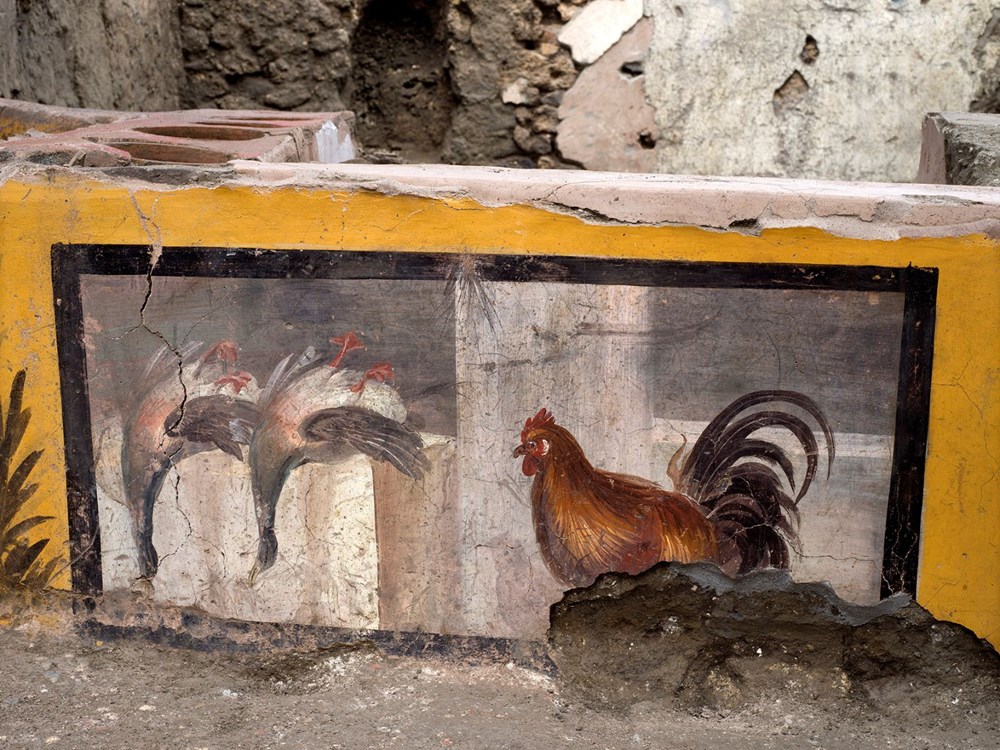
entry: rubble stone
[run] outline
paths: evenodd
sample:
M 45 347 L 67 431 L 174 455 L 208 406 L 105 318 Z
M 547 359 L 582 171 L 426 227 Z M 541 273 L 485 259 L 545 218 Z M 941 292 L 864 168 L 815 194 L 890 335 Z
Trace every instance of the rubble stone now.
M 639 21 L 643 14 L 643 0 L 593 0 L 572 17 L 558 36 L 559 41 L 571 48 L 573 58 L 577 63 L 588 65 L 597 60 L 629 30 Z
M 643 19 L 596 62 L 583 70 L 574 85 L 563 97 L 558 112 L 561 121 L 558 125 L 556 142 L 561 156 L 589 169 L 638 172 L 652 172 L 656 170 L 656 127 L 653 109 L 646 100 L 643 74 L 627 73 L 622 70 L 635 70 L 634 63 L 644 60 L 652 34 L 652 20 Z

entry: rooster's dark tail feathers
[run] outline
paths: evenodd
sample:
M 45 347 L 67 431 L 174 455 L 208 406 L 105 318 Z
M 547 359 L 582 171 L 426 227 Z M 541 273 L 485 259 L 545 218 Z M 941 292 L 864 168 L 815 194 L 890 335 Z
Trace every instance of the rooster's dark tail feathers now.
M 789 564 L 789 545 L 797 543 L 798 503 L 807 492 L 816 474 L 819 462 L 819 445 L 813 429 L 803 418 L 779 406 L 783 404 L 792 405 L 813 418 L 823 434 L 827 446 L 828 472 L 835 455 L 834 436 L 828 420 L 813 400 L 795 391 L 765 390 L 750 393 L 736 400 L 711 421 L 692 447 L 678 474 L 677 488 L 702 505 L 715 526 L 719 544 L 719 564 L 729 573 L 743 573 L 766 567 L 787 568 Z M 806 457 L 806 471 L 797 494 L 793 462 L 786 451 L 776 443 L 752 435 L 763 427 L 787 430 L 801 445 Z M 760 405 L 769 405 L 770 409 L 753 410 Z

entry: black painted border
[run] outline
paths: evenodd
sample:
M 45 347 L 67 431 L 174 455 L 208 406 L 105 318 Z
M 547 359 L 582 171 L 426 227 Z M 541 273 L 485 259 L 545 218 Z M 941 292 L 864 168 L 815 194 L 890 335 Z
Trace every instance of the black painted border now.
M 96 595 L 102 592 L 102 566 L 97 497 L 85 346 L 83 342 L 83 314 L 78 260 L 71 257 L 75 249 L 56 245 L 52 251 L 52 274 L 65 451 L 72 590 L 83 594 Z
M 930 407 L 932 358 L 936 315 L 937 272 L 911 267 L 901 270 L 904 287 L 904 325 L 901 333 L 900 362 L 892 470 L 885 528 L 881 593 L 883 598 L 902 590 L 916 596 L 923 500 L 923 490 Z
M 157 619 L 140 625 L 106 621 L 98 607 L 79 621 L 79 632 L 96 639 L 134 638 L 165 646 L 185 648 L 197 651 L 222 651 L 250 654 L 273 650 L 314 652 L 343 647 L 362 649 L 372 646 L 389 655 L 405 657 L 444 657 L 471 664 L 490 663 L 510 663 L 551 674 L 555 672 L 555 667 L 543 643 L 518 639 L 377 630 L 366 630 L 293 623 L 265 623 L 223 619 L 192 611 L 181 611 L 178 624 L 172 627 Z
M 484 281 L 580 283 L 667 287 L 846 290 L 903 293 L 905 302 L 890 494 L 886 522 L 881 593 L 916 592 L 925 457 L 929 417 L 937 280 L 937 268 L 759 263 L 665 261 L 641 259 L 520 255 L 474 255 L 380 251 L 272 250 L 245 248 L 167 247 L 159 253 L 154 269 L 149 246 L 59 244 L 52 247 L 52 266 L 64 425 L 75 426 L 65 430 L 73 589 L 92 596 L 102 592 L 101 558 L 80 292 L 81 274 L 249 278 L 303 278 L 440 280 L 453 278 L 459 265 L 470 261 L 478 276 Z

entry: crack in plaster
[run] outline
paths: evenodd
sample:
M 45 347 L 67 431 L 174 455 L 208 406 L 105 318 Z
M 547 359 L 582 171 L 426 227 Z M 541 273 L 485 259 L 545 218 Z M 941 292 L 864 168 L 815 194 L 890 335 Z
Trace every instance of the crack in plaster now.
M 159 447 L 162 449 L 167 439 L 166 434 L 173 430 L 180 424 L 184 417 L 188 393 L 183 370 L 183 359 L 178 349 L 161 332 L 150 327 L 146 319 L 146 311 L 153 292 L 153 274 L 162 254 L 163 248 L 162 232 L 155 220 L 155 212 L 159 197 L 154 198 L 149 217 L 143 212 L 133 192 L 129 190 L 129 197 L 144 232 L 149 240 L 150 256 L 150 266 L 145 276 L 146 282 L 146 291 L 139 312 L 140 324 L 132 330 L 140 327 L 161 340 L 177 360 L 178 380 L 182 393 L 181 402 L 178 408 L 178 417 L 171 425 L 167 426 Z M 167 459 L 176 470 L 172 455 L 167 455 Z M 167 451 L 163 450 L 166 456 Z
M 158 557 L 160 566 L 166 559 L 179 553 L 193 535 L 193 526 L 190 519 L 184 511 L 180 501 L 180 494 L 179 489 L 181 481 L 181 476 L 173 459 L 176 453 L 167 456 L 175 473 L 174 490 L 174 502 L 175 508 L 184 519 L 188 529 L 183 540 L 172 550 Z
M 196 534 L 192 531 L 189 535 L 190 539 L 201 542 L 215 550 L 215 551 L 221 559 L 221 575 L 222 579 L 228 578 L 228 572 L 227 557 L 224 550 L 209 538 L 200 534 Z M 202 589 L 206 592 L 210 591 L 212 587 L 211 582 Z M 185 516 L 189 526 L 191 527 L 190 520 Z M 188 541 L 185 538 L 185 543 Z

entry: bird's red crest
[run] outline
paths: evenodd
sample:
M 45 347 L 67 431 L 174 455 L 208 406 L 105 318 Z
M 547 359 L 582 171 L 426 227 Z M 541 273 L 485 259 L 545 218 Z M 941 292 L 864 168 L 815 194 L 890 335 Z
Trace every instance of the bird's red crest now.
M 533 430 L 537 428 L 554 425 L 555 421 L 553 414 L 543 407 L 538 412 L 536 415 L 526 420 L 524 427 L 521 433 L 521 438 L 522 442 L 526 440 L 529 433 Z
M 214 355 L 218 360 L 228 364 L 234 364 L 238 359 L 238 347 L 233 341 L 223 340 L 218 342 L 205 353 L 204 358 L 206 360 Z
M 329 363 L 329 367 L 337 369 L 347 353 L 356 349 L 366 349 L 366 346 L 357 335 L 355 331 L 350 331 L 345 334 L 340 336 L 336 336 L 330 339 L 330 343 L 340 347 L 340 350 Z
M 253 376 L 245 371 L 238 372 L 223 376 L 214 381 L 214 385 L 225 386 L 231 386 L 238 395 L 244 387 L 248 387 L 253 380 Z

